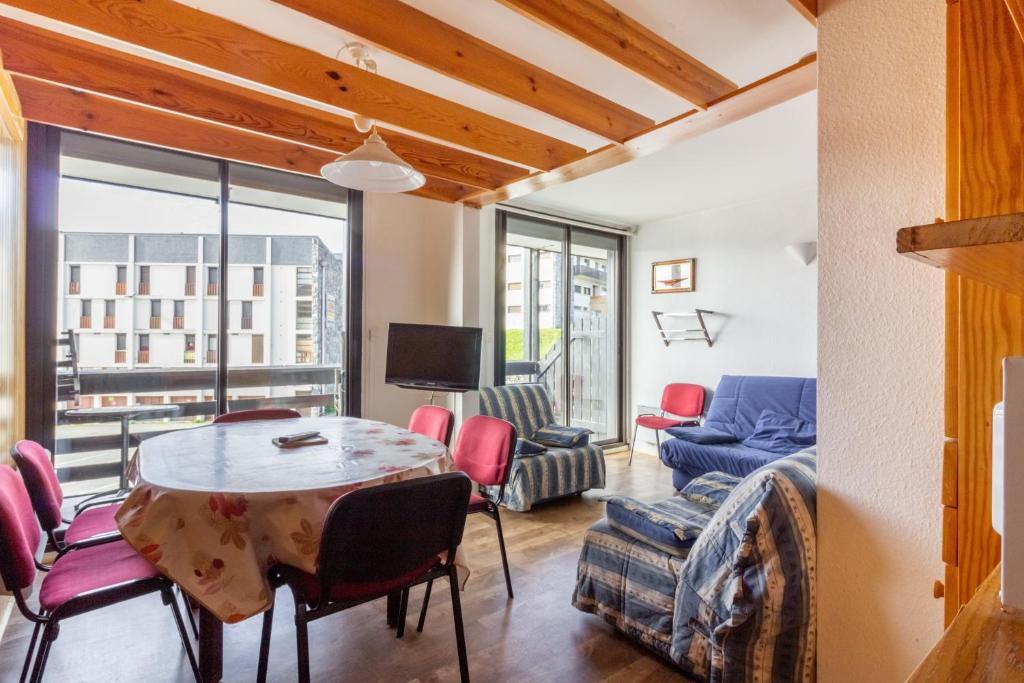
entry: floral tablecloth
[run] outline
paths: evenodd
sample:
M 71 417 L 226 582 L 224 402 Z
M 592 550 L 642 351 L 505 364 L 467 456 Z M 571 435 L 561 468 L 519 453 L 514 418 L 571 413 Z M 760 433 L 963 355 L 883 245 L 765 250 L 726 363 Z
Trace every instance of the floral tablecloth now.
M 354 489 L 445 472 L 450 464 L 447 448 L 441 443 L 382 422 L 336 417 L 219 424 L 178 431 L 143 441 L 136 453 L 130 473 L 137 484 L 116 515 L 117 523 L 127 541 L 223 622 L 235 623 L 268 609 L 274 598 L 265 574 L 272 564 L 285 563 L 309 572 L 315 571 L 321 533 L 328 509 L 336 499 Z M 274 436 L 308 430 L 321 431 L 328 444 L 283 450 L 270 443 Z

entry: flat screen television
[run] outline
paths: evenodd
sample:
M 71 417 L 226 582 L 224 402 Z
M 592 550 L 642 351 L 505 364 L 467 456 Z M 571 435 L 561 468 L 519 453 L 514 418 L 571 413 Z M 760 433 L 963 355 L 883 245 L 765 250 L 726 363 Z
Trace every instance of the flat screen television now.
M 482 332 L 481 328 L 397 323 L 389 323 L 385 383 L 407 388 L 449 392 L 462 392 L 479 389 L 479 381 Z

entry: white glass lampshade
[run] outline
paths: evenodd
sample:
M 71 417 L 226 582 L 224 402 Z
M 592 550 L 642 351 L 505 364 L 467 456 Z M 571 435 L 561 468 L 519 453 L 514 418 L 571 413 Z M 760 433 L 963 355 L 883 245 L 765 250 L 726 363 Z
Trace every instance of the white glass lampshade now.
M 388 193 L 406 192 L 423 187 L 426 178 L 420 172 L 389 150 L 385 141 L 374 131 L 360 147 L 322 167 L 321 172 L 322 176 L 332 183 L 355 190 Z

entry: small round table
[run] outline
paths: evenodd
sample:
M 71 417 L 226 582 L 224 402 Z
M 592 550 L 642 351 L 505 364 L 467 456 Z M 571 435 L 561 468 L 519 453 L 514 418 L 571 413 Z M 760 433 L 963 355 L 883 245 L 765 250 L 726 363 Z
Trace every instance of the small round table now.
M 442 473 L 450 467 L 446 445 L 387 423 L 342 417 L 328 417 L 227 423 L 182 430 L 147 439 L 139 446 L 133 471 L 137 483 L 115 517 L 124 538 L 201 605 L 200 665 L 206 681 L 219 681 L 222 652 L 222 622 L 234 623 L 262 612 L 273 603 L 273 590 L 267 580 L 267 571 L 272 564 L 282 563 L 315 573 L 321 533 L 328 510 L 339 497 L 358 488 Z M 273 445 L 274 436 L 317 430 L 328 440 L 325 444 L 286 449 Z
M 107 418 L 119 418 L 121 425 L 121 447 L 120 458 L 119 487 L 116 491 L 105 492 L 93 495 L 79 502 L 80 506 L 98 497 L 110 494 L 120 494 L 128 491 L 127 469 L 130 444 L 130 422 L 132 418 L 168 416 L 179 411 L 179 406 L 174 404 L 139 404 L 128 406 L 112 406 L 88 408 L 76 408 L 67 410 L 65 414 L 69 417 L 76 418 L 102 417 Z

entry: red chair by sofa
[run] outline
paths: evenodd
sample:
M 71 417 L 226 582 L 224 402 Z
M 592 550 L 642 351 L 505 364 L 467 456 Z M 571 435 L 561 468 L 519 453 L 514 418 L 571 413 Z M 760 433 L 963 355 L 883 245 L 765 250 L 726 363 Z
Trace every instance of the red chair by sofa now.
M 510 423 L 494 417 L 479 415 L 468 418 L 463 422 L 454 449 L 453 457 L 456 467 L 467 475 L 480 487 L 480 494 L 474 494 L 470 497 L 468 513 L 484 513 L 495 522 L 508 597 L 513 598 L 508 562 L 498 507 L 498 503 L 503 497 L 516 447 L 517 435 L 515 427 Z M 422 632 L 429 601 L 432 583 L 428 583 L 422 605 L 417 630 Z M 498 487 L 497 495 L 489 497 L 482 487 Z M 407 601 L 407 595 L 402 595 L 403 606 Z
M 10 453 L 23 479 L 39 524 L 54 547 L 60 552 L 65 552 L 68 547 L 97 537 L 110 536 L 117 538 L 120 534 L 113 516 L 120 507 L 120 502 L 111 504 L 107 501 L 83 506 L 72 520 L 65 520 L 62 516 L 63 493 L 48 451 L 37 442 L 22 439 L 13 446 Z M 64 529 L 62 539 L 57 532 L 66 521 L 69 525 Z
M 661 415 L 649 414 L 638 415 L 636 419 L 633 437 L 631 443 L 628 464 L 631 465 L 638 427 L 643 427 L 655 430 L 657 448 L 660 453 L 660 430 L 691 424 L 698 424 L 703 411 L 705 392 L 703 386 L 683 383 L 675 383 L 667 385 L 664 389 L 660 407 Z M 666 412 L 683 419 L 665 417 Z
M 21 614 L 35 625 L 20 679 L 24 681 L 35 652 L 35 661 L 30 680 L 34 683 L 41 681 L 52 645 L 59 633 L 58 626 L 65 619 L 158 591 L 165 604 L 171 607 L 179 634 L 195 678 L 198 682 L 201 677 L 172 588 L 174 584 L 161 574 L 152 563 L 122 540 L 100 541 L 86 547 L 77 547 L 60 557 L 45 576 L 38 591 L 39 612 L 30 609 L 23 591 L 32 587 L 36 579 L 37 555 L 40 551 L 41 535 L 27 491 L 17 473 L 9 467 L 0 466 L 0 576 L 6 589 L 12 593 Z M 111 656 L 124 656 L 121 651 Z
M 412 414 L 408 427 L 409 431 L 422 435 L 449 446 L 454 425 L 454 416 L 452 412 L 440 406 L 424 405 L 417 408 Z
M 274 586 L 288 585 L 294 598 L 299 682 L 306 683 L 310 680 L 308 622 L 388 595 L 399 594 L 403 597 L 398 628 L 403 629 L 409 587 L 447 577 L 450 585 L 461 681 L 470 681 L 456 570 L 454 560 L 463 535 L 472 484 L 464 474 L 455 472 L 356 490 L 338 499 L 328 512 L 321 538 L 316 574 L 310 574 L 286 565 L 271 568 L 270 579 Z M 266 682 L 274 606 L 264 616 L 257 680 L 261 683 Z
M 247 421 L 289 419 L 302 417 L 298 411 L 286 408 L 271 408 L 267 409 L 262 409 L 244 410 L 225 413 L 218 416 L 214 419 L 213 423 L 218 424 L 242 422 Z

